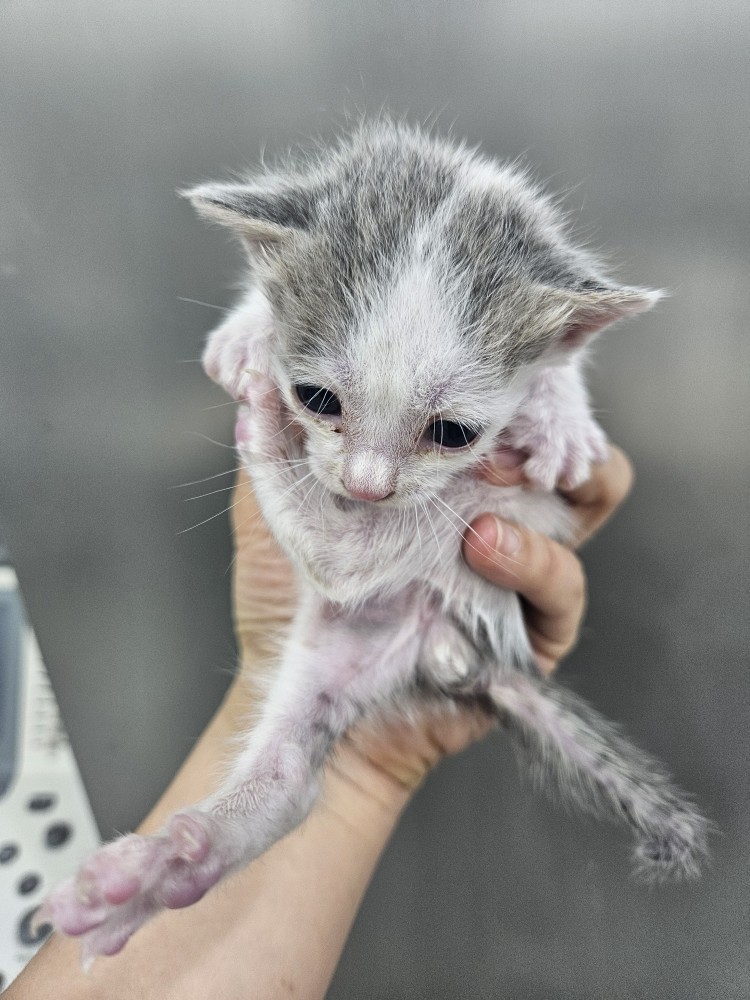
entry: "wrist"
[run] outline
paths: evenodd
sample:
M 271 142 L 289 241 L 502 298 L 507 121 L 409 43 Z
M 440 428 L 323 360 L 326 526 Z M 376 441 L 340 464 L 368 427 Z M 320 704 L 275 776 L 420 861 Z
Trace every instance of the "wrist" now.
M 373 831 L 395 824 L 429 769 L 414 766 L 408 761 L 382 761 L 378 756 L 370 756 L 366 745 L 360 745 L 356 738 L 346 737 L 336 748 L 325 766 L 322 800 L 323 807 L 344 817 L 349 826 L 360 824 L 364 830 Z

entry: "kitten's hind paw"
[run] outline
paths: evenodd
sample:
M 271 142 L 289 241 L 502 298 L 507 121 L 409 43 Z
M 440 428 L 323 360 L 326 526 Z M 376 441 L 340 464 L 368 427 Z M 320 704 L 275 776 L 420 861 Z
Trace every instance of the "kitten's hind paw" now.
M 194 903 L 235 865 L 236 857 L 216 820 L 206 814 L 194 810 L 175 815 L 164 832 L 150 836 L 127 835 L 100 849 L 77 873 L 55 889 L 43 904 L 37 916 L 38 921 L 50 922 L 63 933 L 82 938 L 82 963 L 87 966 L 97 955 L 113 955 L 122 948 L 133 933 L 153 915 L 163 908 L 180 908 Z
M 687 809 L 676 816 L 677 827 L 672 831 L 644 838 L 637 844 L 634 853 L 634 875 L 644 882 L 659 883 L 669 881 L 694 880 L 700 877 L 702 868 L 708 860 L 708 835 L 711 830 L 709 822 L 694 809 Z

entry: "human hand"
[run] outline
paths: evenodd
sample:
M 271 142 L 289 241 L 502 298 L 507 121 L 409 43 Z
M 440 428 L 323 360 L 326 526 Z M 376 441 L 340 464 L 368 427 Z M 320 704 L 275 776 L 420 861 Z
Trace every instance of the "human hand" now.
M 541 669 L 550 673 L 576 643 L 585 607 L 585 573 L 573 550 L 533 531 L 502 523 L 491 515 L 481 515 L 464 538 L 464 555 L 470 567 L 496 585 L 516 590 L 524 601 L 529 636 Z M 419 722 L 363 722 L 349 733 L 329 767 L 329 773 L 357 784 L 363 791 L 386 790 L 389 782 L 410 793 L 442 756 L 458 752 L 486 733 L 494 723 L 479 710 L 451 708 L 425 708 Z M 234 579 L 235 623 L 243 661 L 251 676 L 254 665 L 271 662 L 279 651 L 279 636 L 293 617 L 296 595 L 293 570 L 266 528 L 244 470 L 238 475 L 233 516 L 236 556 Z M 612 514 L 630 490 L 632 473 L 629 461 L 620 450 L 612 446 L 608 460 L 594 468 L 588 482 L 571 491 L 560 491 L 569 503 L 578 526 L 575 546 L 588 539 Z M 483 477 L 501 487 L 523 484 L 522 454 L 505 454 L 506 464 L 487 465 Z M 248 693 L 244 687 L 246 709 Z
M 281 981 L 296 984 L 300 996 L 319 998 L 325 993 L 359 903 L 402 808 L 429 769 L 444 755 L 461 749 L 490 729 L 491 723 L 480 711 L 447 707 L 426 710 L 420 720 L 356 726 L 326 769 L 324 796 L 301 827 L 272 847 L 261 865 L 251 865 L 194 906 L 168 912 L 141 930 L 122 954 L 96 964 L 87 977 L 80 976 L 77 942 L 55 934 L 10 989 L 7 996 L 27 1000 L 55 995 L 62 1000 L 127 1000 L 134 996 L 164 1000 L 205 992 L 207 982 L 223 995 L 271 995 Z M 236 559 L 234 569 L 235 622 L 245 668 L 170 786 L 140 828 L 140 832 L 158 831 L 173 813 L 210 795 L 229 748 L 244 729 L 256 695 L 245 681 L 261 663 L 276 660 L 279 645 L 272 635 L 290 623 L 296 602 L 293 571 L 264 526 L 246 474 L 240 474 L 234 497 Z M 550 669 L 574 644 L 584 607 L 584 574 L 573 552 L 532 533 L 519 530 L 520 546 L 510 559 L 468 534 L 463 547 L 469 564 L 497 585 L 516 588 L 526 602 L 529 633 L 543 669 Z M 627 493 L 632 477 L 627 459 L 613 447 L 609 460 L 593 471 L 590 481 L 567 496 L 580 526 L 578 543 L 590 535 L 609 517 Z M 523 481 L 518 462 L 507 468 L 494 467 L 484 474 L 501 487 Z M 473 523 L 478 534 L 490 538 L 486 515 Z M 251 956 L 248 962 L 236 962 L 239 953 Z
M 591 537 L 612 515 L 629 493 L 633 480 L 632 466 L 623 451 L 610 445 L 608 458 L 604 463 L 593 466 L 589 479 L 576 489 L 557 488 L 570 506 L 577 526 L 571 547 L 562 545 L 536 532 L 503 522 L 488 514 L 480 516 L 472 525 L 473 532 L 465 537 L 464 554 L 468 564 L 477 572 L 496 585 L 517 591 L 524 601 L 527 630 L 540 667 L 546 673 L 553 671 L 559 662 L 575 646 L 585 609 L 586 580 L 582 564 L 573 551 Z M 501 487 L 523 484 L 522 455 L 506 452 L 506 464 L 487 465 L 483 477 Z

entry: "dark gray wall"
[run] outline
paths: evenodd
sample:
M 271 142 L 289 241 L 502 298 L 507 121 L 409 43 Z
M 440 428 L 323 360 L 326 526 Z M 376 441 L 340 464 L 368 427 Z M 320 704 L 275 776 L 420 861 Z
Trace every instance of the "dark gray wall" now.
M 333 997 L 690 998 L 744 998 L 750 987 L 746 955 L 747 909 L 747 636 L 748 8 L 745 0 L 711 3 L 486 2 L 251 2 L 5 2 L 0 5 L 0 428 L 0 515 L 98 817 L 105 833 L 134 824 L 163 787 L 220 697 L 234 659 L 229 619 L 225 493 L 187 503 L 182 500 L 221 486 L 172 488 L 232 467 L 232 452 L 205 439 L 230 442 L 231 409 L 194 362 L 217 312 L 187 300 L 229 304 L 240 260 L 221 234 L 200 225 L 172 192 L 181 185 L 241 168 L 310 134 L 331 135 L 343 109 L 390 107 L 437 121 L 501 157 L 522 155 L 567 196 L 581 228 L 621 262 L 623 278 L 673 291 L 656 313 L 610 334 L 599 345 L 592 385 L 604 425 L 635 459 L 638 487 L 615 523 L 586 550 L 592 600 L 585 634 L 562 674 L 671 766 L 721 825 L 713 866 L 700 885 L 647 891 L 628 880 L 625 841 L 614 832 L 567 817 L 521 788 L 506 747 L 496 738 L 440 768 L 410 809 L 372 887 L 331 991 Z

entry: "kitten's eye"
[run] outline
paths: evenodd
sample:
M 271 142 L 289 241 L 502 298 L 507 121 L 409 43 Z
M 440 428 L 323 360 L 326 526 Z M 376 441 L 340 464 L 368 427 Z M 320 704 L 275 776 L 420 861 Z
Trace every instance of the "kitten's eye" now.
M 456 422 L 437 419 L 427 430 L 427 435 L 440 447 L 452 449 L 463 448 L 476 439 L 480 433 L 479 429 Z
M 332 415 L 341 415 L 341 405 L 337 396 L 329 390 L 323 387 L 303 384 L 299 384 L 294 387 L 298 398 L 304 407 L 319 414 Z

